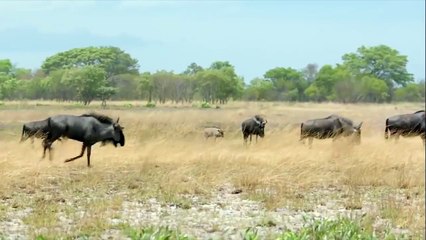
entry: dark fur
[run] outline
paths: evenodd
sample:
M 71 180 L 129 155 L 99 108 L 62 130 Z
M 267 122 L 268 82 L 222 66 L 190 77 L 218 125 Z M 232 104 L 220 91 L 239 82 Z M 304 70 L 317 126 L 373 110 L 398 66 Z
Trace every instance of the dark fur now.
M 258 136 L 262 138 L 265 136 L 264 129 L 267 122 L 267 120 L 258 115 L 255 115 L 255 116 L 242 122 L 241 126 L 243 135 L 244 143 L 247 143 L 247 140 L 250 136 L 250 143 L 252 140 L 252 135 L 256 135 L 256 141 L 257 143 Z
M 397 115 L 387 118 L 385 122 L 385 139 L 394 138 L 396 142 L 399 138 L 399 136 L 408 137 L 420 136 L 424 144 L 426 143 L 425 122 L 425 110 L 421 110 L 413 113 L 407 114 Z
M 31 142 L 33 143 L 34 141 L 34 137 L 39 138 L 43 138 L 47 136 L 48 132 L 48 120 L 46 119 L 44 120 L 30 122 L 23 124 L 23 125 L 20 143 L 21 142 L 25 141 L 29 138 L 31 138 Z
M 354 140 L 356 144 L 360 144 L 361 138 L 361 131 L 362 121 L 358 126 L 354 126 L 353 121 L 347 118 L 337 115 L 333 114 L 325 118 L 319 119 L 314 119 L 303 122 L 301 125 L 300 141 L 304 141 L 304 139 L 308 138 L 310 147 L 312 144 L 313 138 L 322 139 L 332 138 L 334 140 L 342 136 L 354 136 Z
M 44 149 L 43 158 L 47 149 L 51 150 L 51 145 L 60 137 L 66 137 L 83 143 L 81 153 L 79 156 L 66 160 L 65 162 L 72 161 L 83 156 L 83 155 L 87 147 L 87 161 L 89 167 L 90 165 L 91 146 L 98 142 L 102 142 L 104 144 L 111 143 L 115 146 L 119 144 L 124 147 L 125 139 L 122 129 L 124 129 L 118 123 L 118 119 L 116 123 L 110 118 L 103 115 L 91 113 L 92 114 L 84 114 L 79 116 L 67 115 L 58 115 L 48 118 L 48 134 L 43 143 Z

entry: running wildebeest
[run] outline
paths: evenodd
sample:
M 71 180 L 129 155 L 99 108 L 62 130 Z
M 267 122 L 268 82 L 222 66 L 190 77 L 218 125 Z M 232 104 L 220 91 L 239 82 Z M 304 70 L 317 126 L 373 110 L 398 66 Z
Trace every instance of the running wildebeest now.
M 416 136 L 420 136 L 424 144 L 426 144 L 426 139 L 425 141 L 426 136 L 425 123 L 425 110 L 421 110 L 416 112 L 408 114 L 397 115 L 387 118 L 385 122 L 385 139 L 392 138 L 397 142 L 399 138 L 399 136 L 408 137 Z
M 65 162 L 70 162 L 83 156 L 87 147 L 87 165 L 90 167 L 91 146 L 98 142 L 107 143 L 111 143 L 115 146 L 119 144 L 124 147 L 125 139 L 122 129 L 125 128 L 119 125 L 119 118 L 115 122 L 110 118 L 106 116 L 94 113 L 89 114 L 84 114 L 79 116 L 69 115 L 58 115 L 48 118 L 48 134 L 43 143 L 44 148 L 43 155 L 43 159 L 45 156 L 46 149 L 49 149 L 49 155 L 51 150 L 51 145 L 60 137 L 66 137 L 83 143 L 81 152 L 78 156 L 65 160 Z
M 48 119 L 38 121 L 34 121 L 23 124 L 22 133 L 20 142 L 26 141 L 29 138 L 31 138 L 31 143 L 34 143 L 34 137 L 40 138 L 44 138 L 46 135 L 47 137 Z
M 208 128 L 204 128 L 204 136 L 207 140 L 210 137 L 214 137 L 215 141 L 217 139 L 215 138 L 222 137 L 223 139 L 224 135 L 224 131 L 221 129 L 217 127 L 206 127 Z
M 257 143 L 258 136 L 262 138 L 264 137 L 264 129 L 267 122 L 267 120 L 258 115 L 255 115 L 255 116 L 242 122 L 241 127 L 242 125 L 242 131 L 245 145 L 247 142 L 248 137 L 250 137 L 250 144 L 252 140 L 252 135 L 256 135 L 256 141 Z
M 306 121 L 301 124 L 301 130 L 300 141 L 304 142 L 304 138 L 308 138 L 310 148 L 312 146 L 313 138 L 322 139 L 332 138 L 334 142 L 341 137 L 353 136 L 353 140 L 355 144 L 360 144 L 361 140 L 361 130 L 362 122 L 356 127 L 351 120 L 341 116 L 333 114 L 325 118 L 319 119 L 314 119 Z

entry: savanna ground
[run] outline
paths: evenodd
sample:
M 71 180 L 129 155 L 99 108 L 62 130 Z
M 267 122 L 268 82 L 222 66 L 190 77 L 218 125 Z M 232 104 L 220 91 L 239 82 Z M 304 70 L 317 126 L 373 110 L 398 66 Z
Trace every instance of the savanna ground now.
M 99 109 L 99 102 L 85 108 L 79 105 L 50 102 L 5 102 L 0 107 L 0 238 L 11 239 L 76 239 L 99 238 L 123 239 L 149 228 L 154 229 L 165 226 L 197 239 L 248 239 L 246 229 L 252 230 L 259 239 L 275 239 L 284 231 L 297 231 L 314 219 L 339 219 L 345 217 L 357 223 L 363 231 L 371 233 L 380 239 L 391 233 L 398 238 L 423 239 L 425 227 L 425 152 L 420 138 L 401 138 L 398 144 L 384 141 L 384 120 L 391 115 L 413 112 L 424 108 L 424 104 L 344 105 L 340 104 L 284 103 L 231 103 L 218 109 L 203 109 L 188 105 L 167 105 L 149 109 L 140 102 L 114 102 L 106 109 Z M 54 143 L 53 160 L 42 159 L 41 141 L 19 143 L 22 123 L 42 119 L 59 113 L 82 114 L 93 110 L 120 119 L 120 123 L 125 127 L 126 145 L 121 147 L 95 145 L 92 151 L 92 168 L 86 167 L 86 157 L 64 164 L 66 158 L 78 155 L 82 145 L 72 140 Z M 348 141 L 334 142 L 330 140 L 314 141 L 313 149 L 309 149 L 298 141 L 300 121 L 327 116 L 332 113 L 341 114 L 354 120 L 356 124 L 363 121 L 361 146 L 352 146 Z M 268 120 L 265 138 L 244 148 L 243 144 L 240 123 L 255 114 L 263 114 Z M 202 135 L 203 126 L 220 125 L 225 131 L 225 139 L 205 141 Z

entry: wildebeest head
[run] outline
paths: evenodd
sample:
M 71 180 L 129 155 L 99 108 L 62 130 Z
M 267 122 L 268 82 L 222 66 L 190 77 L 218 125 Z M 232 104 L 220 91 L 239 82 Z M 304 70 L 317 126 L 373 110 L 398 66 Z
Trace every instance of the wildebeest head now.
M 123 132 L 124 127 L 120 126 L 119 123 L 119 118 L 117 118 L 117 121 L 112 125 L 113 129 L 113 137 L 114 145 L 116 146 L 118 142 L 121 146 L 123 146 L 125 145 L 125 138 Z
M 222 137 L 223 139 L 224 135 L 224 131 L 222 129 L 218 129 L 219 136 L 217 137 Z
M 356 126 L 355 126 L 351 124 L 346 124 L 348 123 L 341 119 L 339 119 L 340 123 L 342 123 L 343 129 L 343 134 L 347 136 L 352 136 L 352 139 L 354 143 L 358 145 L 361 144 L 361 130 L 362 122 Z
M 257 125 L 258 131 L 257 131 L 259 136 L 263 138 L 265 134 L 264 133 L 264 129 L 267 122 L 267 120 L 258 115 L 255 115 L 253 118 L 254 121 Z

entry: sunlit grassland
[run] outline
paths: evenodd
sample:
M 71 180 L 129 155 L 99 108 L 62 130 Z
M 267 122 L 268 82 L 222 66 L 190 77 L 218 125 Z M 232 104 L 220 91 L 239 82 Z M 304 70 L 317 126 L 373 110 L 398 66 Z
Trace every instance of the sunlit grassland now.
M 389 116 L 424 109 L 424 104 L 362 104 L 358 105 L 298 103 L 231 103 L 218 109 L 206 109 L 194 108 L 191 104 L 181 105 L 169 104 L 152 109 L 143 108 L 144 102 L 112 102 L 106 110 L 98 108 L 99 102 L 88 108 L 70 103 L 59 104 L 54 102 L 31 101 L 27 102 L 7 102 L 0 106 L 0 195 L 2 199 L 11 203 L 14 209 L 33 208 L 32 213 L 23 220 L 32 228 L 30 234 L 37 235 L 39 231 L 55 236 L 61 233 L 58 213 L 79 223 L 70 230 L 77 235 L 98 235 L 104 230 L 112 227 L 106 218 L 116 218 L 123 200 L 142 200 L 154 197 L 165 203 L 173 203 L 188 207 L 187 195 L 197 195 L 208 200 L 211 193 L 227 183 L 243 190 L 242 197 L 262 202 L 267 209 L 288 208 L 308 211 L 324 199 L 307 199 L 307 195 L 320 189 L 335 188 L 346 193 L 345 206 L 348 210 L 363 208 L 367 192 L 374 196 L 379 211 L 369 214 L 389 219 L 396 225 L 417 232 L 424 231 L 424 196 L 425 152 L 420 138 L 401 138 L 398 144 L 384 141 L 384 120 Z M 54 143 L 53 161 L 42 159 L 41 140 L 36 140 L 33 147 L 29 141 L 19 144 L 22 122 L 42 119 L 55 114 L 79 114 L 94 110 L 115 118 L 120 117 L 120 123 L 125 127 L 126 145 L 121 147 L 95 145 L 92 151 L 92 168 L 86 168 L 86 156 L 71 163 L 64 163 L 64 159 L 78 155 L 82 144 L 69 140 Z M 299 141 L 300 122 L 308 119 L 324 117 L 334 113 L 351 118 L 356 123 L 363 121 L 361 146 L 352 146 L 348 140 L 334 143 L 330 140 L 314 141 L 313 148 L 309 149 Z M 261 113 L 268 119 L 265 138 L 246 147 L 243 143 L 240 125 L 242 120 Z M 202 127 L 212 125 L 222 127 L 225 131 L 225 138 L 216 141 L 203 139 Z M 402 202 L 395 196 L 397 191 L 409 200 Z M 0 219 L 5 216 L 9 208 L 1 207 Z M 39 230 L 43 227 L 49 231 Z

